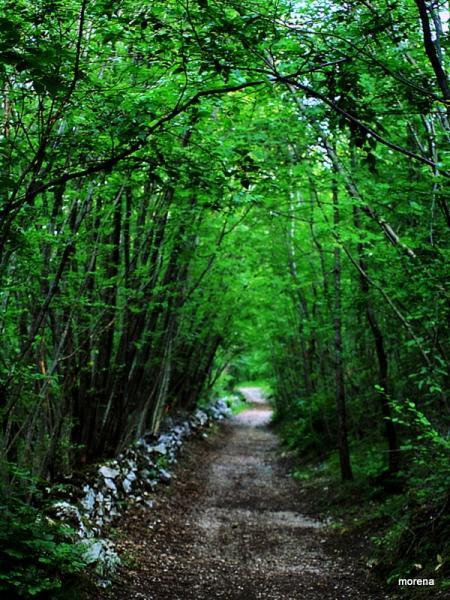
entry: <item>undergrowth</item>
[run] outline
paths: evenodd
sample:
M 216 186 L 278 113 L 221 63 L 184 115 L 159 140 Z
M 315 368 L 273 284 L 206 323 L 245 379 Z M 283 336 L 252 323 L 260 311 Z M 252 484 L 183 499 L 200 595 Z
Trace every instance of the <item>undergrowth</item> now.
M 85 569 L 86 565 L 83 555 L 85 551 L 81 545 L 76 543 L 76 534 L 70 527 L 59 523 L 46 516 L 44 506 L 37 507 L 29 505 L 30 494 L 37 494 L 37 483 L 26 472 L 17 470 L 6 472 L 7 466 L 3 463 L 2 484 L 0 499 L 0 597 L 7 599 L 32 598 L 53 599 L 66 597 L 66 588 L 72 588 L 73 579 Z M 8 478 L 15 477 L 14 493 L 8 484 Z
M 239 391 L 235 391 L 231 396 L 226 396 L 226 401 L 231 411 L 232 415 L 236 415 L 245 410 L 248 409 L 248 404 L 243 395 Z
M 447 442 L 436 434 L 429 423 L 416 424 L 421 426 L 421 435 L 416 431 L 406 439 L 402 447 L 403 469 L 395 479 L 396 486 L 391 485 L 393 478 L 386 478 L 382 456 L 382 442 L 366 440 L 351 441 L 351 451 L 354 481 L 342 483 L 338 477 L 339 457 L 335 450 L 320 459 L 309 452 L 308 457 L 293 473 L 294 478 L 313 488 L 317 486 L 317 509 L 338 519 L 338 526 L 347 529 L 364 528 L 372 536 L 373 552 L 367 561 L 393 589 L 398 590 L 398 578 L 434 578 L 436 589 L 450 590 L 450 506 L 448 484 L 450 473 Z M 425 592 L 408 590 L 411 597 Z M 293 448 L 292 439 L 286 447 Z M 414 441 L 420 437 L 420 447 Z M 328 491 L 327 496 L 323 494 L 324 487 Z M 306 440 L 305 447 L 312 448 Z

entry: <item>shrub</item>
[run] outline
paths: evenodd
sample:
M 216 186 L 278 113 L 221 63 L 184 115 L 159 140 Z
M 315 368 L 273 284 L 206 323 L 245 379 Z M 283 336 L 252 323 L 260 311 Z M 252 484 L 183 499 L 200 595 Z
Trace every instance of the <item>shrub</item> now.
M 15 489 L 20 489 L 22 493 L 6 494 L 8 487 L 4 485 L 0 500 L 0 596 L 6 598 L 55 598 L 65 579 L 83 570 L 86 564 L 83 558 L 83 547 L 76 543 L 75 532 L 69 527 L 53 521 L 40 510 L 27 502 L 24 492 L 28 488 L 28 496 L 35 491 L 33 482 L 22 477 L 21 485 L 14 485 Z

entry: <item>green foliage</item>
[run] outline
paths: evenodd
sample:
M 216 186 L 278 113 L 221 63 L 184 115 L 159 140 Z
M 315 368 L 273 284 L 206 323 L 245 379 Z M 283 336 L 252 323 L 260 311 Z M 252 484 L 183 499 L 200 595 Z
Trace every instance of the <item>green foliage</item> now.
M 400 474 L 400 482 L 380 476 L 383 468 L 382 446 L 371 439 L 350 444 L 356 481 L 339 486 L 337 479 L 339 457 L 337 452 L 332 453 L 319 463 L 314 459 L 294 471 L 293 476 L 307 485 L 318 485 L 317 495 L 325 485 L 330 491 L 330 497 L 318 501 L 320 508 L 346 520 L 348 527 L 363 527 L 368 530 L 376 530 L 378 534 L 373 538 L 374 550 L 369 562 L 396 590 L 398 578 L 411 577 L 435 578 L 437 587 L 445 590 L 450 575 L 448 562 L 450 525 L 448 481 L 450 476 L 449 445 L 448 439 L 436 432 L 411 401 L 404 406 L 396 406 L 397 420 L 402 422 L 405 429 L 405 436 L 401 451 L 405 454 L 403 470 Z
M 337 451 L 323 453 L 323 459 L 319 461 L 313 453 L 305 456 L 301 467 L 294 470 L 293 475 L 296 479 L 314 482 L 315 479 L 325 478 L 335 490 L 336 496 L 327 508 L 337 513 L 358 511 L 360 507 L 352 504 L 357 496 L 369 502 L 384 494 L 380 482 L 377 483 L 377 478 L 383 466 L 382 452 L 382 445 L 373 441 L 358 441 L 352 440 L 351 447 L 353 469 L 355 474 L 355 481 L 348 483 L 341 487 L 337 484 L 339 469 L 339 456 Z
M 239 391 L 235 391 L 232 395 L 224 397 L 231 411 L 232 415 L 236 415 L 248 409 L 248 404 L 243 395 Z
M 396 506 L 386 511 L 393 523 L 384 536 L 377 539 L 379 565 L 382 572 L 386 573 L 389 581 L 396 581 L 397 577 L 412 576 L 420 571 L 420 576 L 436 578 L 440 586 L 444 587 L 450 576 L 450 566 L 448 562 L 450 530 L 449 505 L 450 499 L 448 484 L 450 476 L 450 442 L 433 428 L 428 420 L 417 408 L 413 402 L 408 402 L 405 407 L 396 406 L 397 417 L 407 428 L 409 435 L 401 449 L 411 457 L 404 475 L 407 481 L 407 491 Z
M 76 534 L 66 525 L 62 525 L 45 516 L 43 511 L 30 505 L 17 491 L 7 495 L 5 486 L 0 500 L 0 592 L 2 596 L 9 598 L 56 598 L 65 583 L 68 587 L 72 577 L 83 572 L 86 567 L 82 546 L 76 543 Z M 24 472 L 13 468 L 10 474 L 20 478 L 20 487 L 16 480 L 15 489 L 22 488 L 23 493 L 30 493 L 35 481 L 29 479 Z

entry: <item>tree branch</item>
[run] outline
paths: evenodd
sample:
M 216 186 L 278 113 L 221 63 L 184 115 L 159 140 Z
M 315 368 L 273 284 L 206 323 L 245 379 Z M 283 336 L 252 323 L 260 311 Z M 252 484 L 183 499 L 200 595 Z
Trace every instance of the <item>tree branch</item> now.
M 277 76 L 278 82 L 292 86 L 305 92 L 311 97 L 320 100 L 334 110 L 346 118 L 346 120 L 356 125 L 382 144 L 391 149 L 421 163 L 425 164 L 433 169 L 437 169 L 438 165 L 432 160 L 408 150 L 390 141 L 383 137 L 373 129 L 363 123 L 357 118 L 343 109 L 334 101 L 330 99 L 323 94 L 306 85 L 291 79 L 290 76 Z M 450 171 L 439 170 L 440 174 L 450 179 Z
M 426 3 L 424 0 L 415 0 L 418 9 L 422 27 L 424 45 L 427 56 L 436 76 L 437 82 L 446 101 L 450 101 L 450 90 L 447 76 L 439 59 L 435 44 L 433 42 L 431 30 Z

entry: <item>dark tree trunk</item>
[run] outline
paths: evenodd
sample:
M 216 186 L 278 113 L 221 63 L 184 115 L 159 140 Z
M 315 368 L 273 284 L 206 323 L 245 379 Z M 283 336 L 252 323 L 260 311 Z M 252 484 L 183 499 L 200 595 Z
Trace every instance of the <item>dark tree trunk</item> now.
M 334 313 L 333 317 L 334 335 L 335 365 L 335 394 L 337 415 L 338 435 L 338 444 L 340 463 L 341 476 L 342 480 L 352 480 L 353 478 L 348 442 L 347 420 L 346 397 L 344 376 L 343 353 L 342 330 L 342 322 L 341 315 L 342 311 L 341 298 L 341 248 L 336 244 L 334 250 Z M 333 225 L 336 232 L 339 226 L 340 218 L 337 181 L 334 179 L 332 188 L 333 202 Z
M 399 469 L 399 448 L 396 428 L 392 418 L 392 412 L 389 403 L 389 391 L 388 358 L 385 349 L 384 338 L 369 298 L 369 285 L 367 279 L 362 273 L 367 273 L 367 266 L 363 258 L 363 248 L 361 244 L 358 244 L 359 265 L 361 270 L 360 279 L 360 285 L 363 296 L 365 310 L 370 329 L 374 340 L 379 370 L 378 381 L 383 419 L 385 428 L 385 433 L 388 446 L 388 464 L 389 472 L 393 473 L 397 473 Z M 357 228 L 360 229 L 360 216 L 358 208 L 354 208 L 354 221 Z

